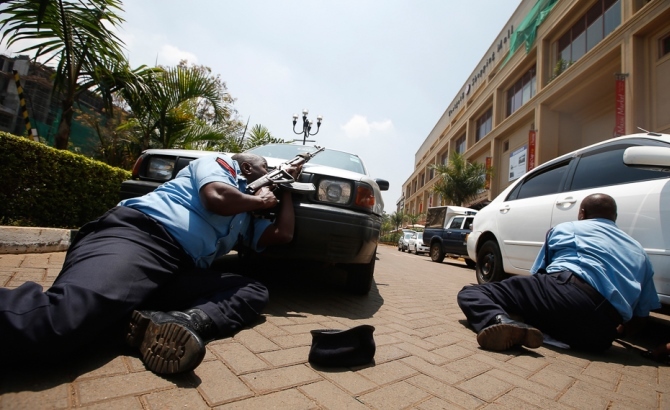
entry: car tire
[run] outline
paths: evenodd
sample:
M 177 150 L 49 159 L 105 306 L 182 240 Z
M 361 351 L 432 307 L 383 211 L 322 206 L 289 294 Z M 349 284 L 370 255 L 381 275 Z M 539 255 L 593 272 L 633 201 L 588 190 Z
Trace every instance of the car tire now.
M 476 267 L 476 262 L 468 258 L 464 258 L 464 260 L 468 268 L 473 269 L 477 268 Z
M 477 282 L 480 284 L 495 282 L 505 279 L 507 275 L 505 273 L 503 269 L 502 258 L 499 246 L 495 240 L 487 240 L 477 252 L 476 273 Z
M 346 288 L 349 293 L 356 295 L 367 295 L 371 289 L 374 278 L 374 274 L 376 255 L 376 249 L 372 259 L 368 264 L 351 264 L 346 266 L 347 273 Z
M 418 255 L 419 254 L 418 249 L 419 248 L 415 248 L 414 253 L 416 255 Z
M 439 263 L 443 262 L 444 258 L 445 258 L 445 254 L 442 250 L 442 245 L 438 242 L 436 242 L 432 244 L 431 243 L 430 252 L 431 261 Z

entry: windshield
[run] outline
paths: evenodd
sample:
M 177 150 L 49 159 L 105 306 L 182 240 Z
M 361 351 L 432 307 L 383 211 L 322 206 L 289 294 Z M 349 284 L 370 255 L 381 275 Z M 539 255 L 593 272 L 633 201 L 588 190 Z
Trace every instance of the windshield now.
M 317 164 L 354 172 L 361 174 L 366 174 L 365 169 L 359 157 L 355 155 L 339 151 L 325 149 L 310 160 L 310 164 Z M 247 152 L 259 155 L 265 157 L 270 157 L 289 160 L 301 153 L 315 151 L 314 147 L 298 145 L 282 144 L 272 144 L 254 148 L 247 151 Z

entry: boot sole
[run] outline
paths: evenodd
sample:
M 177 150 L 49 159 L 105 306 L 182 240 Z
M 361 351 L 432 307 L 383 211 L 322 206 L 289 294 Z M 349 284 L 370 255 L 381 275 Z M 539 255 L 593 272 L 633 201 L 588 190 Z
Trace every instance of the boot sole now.
M 181 324 L 172 322 L 160 323 L 154 322 L 149 315 L 139 311 L 133 311 L 126 338 L 129 345 L 139 348 L 142 360 L 148 370 L 158 374 L 173 374 L 185 372 L 195 369 L 202 361 L 205 355 L 206 351 L 203 341 L 192 331 Z
M 509 349 L 514 346 L 522 345 L 529 348 L 537 348 L 541 346 L 543 342 L 543 335 L 538 329 L 530 327 L 524 327 L 508 324 L 496 324 L 483 329 L 477 336 L 477 340 L 479 344 L 483 349 L 495 351 L 503 351 Z

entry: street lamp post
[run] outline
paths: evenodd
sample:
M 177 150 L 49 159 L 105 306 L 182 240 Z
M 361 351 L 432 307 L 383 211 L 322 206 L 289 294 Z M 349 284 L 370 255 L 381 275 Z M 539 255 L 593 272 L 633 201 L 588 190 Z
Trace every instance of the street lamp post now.
M 303 146 L 308 141 L 306 137 L 315 135 L 319 132 L 320 126 L 323 119 L 321 115 L 317 116 L 317 130 L 312 134 L 310 132 L 312 128 L 313 121 L 307 119 L 308 110 L 304 108 L 302 112 L 303 116 L 302 117 L 303 127 L 302 131 L 298 131 L 297 132 L 295 128 L 298 120 L 298 115 L 296 114 L 293 115 L 293 130 L 295 134 L 303 134 Z

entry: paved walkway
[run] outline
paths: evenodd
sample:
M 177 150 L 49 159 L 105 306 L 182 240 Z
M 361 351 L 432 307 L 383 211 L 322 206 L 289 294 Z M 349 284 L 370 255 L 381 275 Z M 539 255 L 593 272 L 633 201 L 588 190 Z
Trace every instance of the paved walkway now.
M 458 261 L 433 264 L 427 258 L 398 252 L 392 247 L 380 247 L 375 286 L 367 299 L 331 291 L 338 281 L 337 274 L 328 281 L 300 281 L 282 273 L 269 279 L 271 302 L 261 323 L 230 338 L 210 343 L 203 363 L 192 373 L 175 377 L 159 377 L 146 370 L 134 352 L 120 347 L 96 346 L 82 352 L 81 359 L 67 365 L 0 373 L 0 409 L 87 408 L 114 409 L 233 408 L 338 409 L 548 408 L 619 409 L 670 409 L 670 367 L 657 365 L 640 357 L 634 346 L 649 347 L 669 334 L 670 322 L 663 316 L 654 317 L 651 336 L 635 341 L 627 348 L 617 344 L 603 356 L 590 355 L 547 347 L 496 353 L 480 350 L 455 301 L 456 292 L 474 279 L 473 272 Z M 355 369 L 317 369 L 307 363 L 312 328 L 348 328 L 359 324 L 374 324 L 377 349 L 374 365 Z M 15 287 L 28 280 L 48 286 L 57 275 L 63 262 L 64 252 L 42 254 L 0 255 L 0 286 Z

